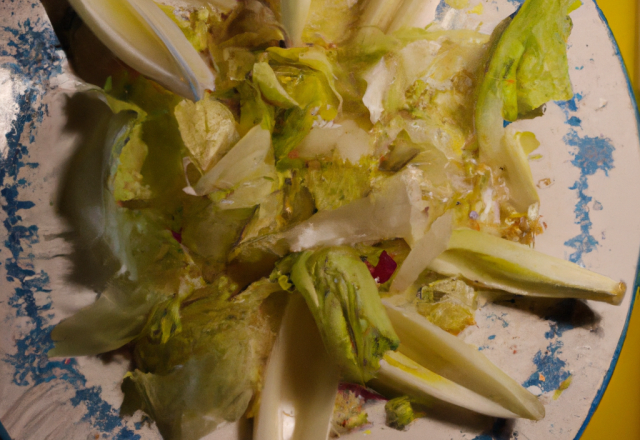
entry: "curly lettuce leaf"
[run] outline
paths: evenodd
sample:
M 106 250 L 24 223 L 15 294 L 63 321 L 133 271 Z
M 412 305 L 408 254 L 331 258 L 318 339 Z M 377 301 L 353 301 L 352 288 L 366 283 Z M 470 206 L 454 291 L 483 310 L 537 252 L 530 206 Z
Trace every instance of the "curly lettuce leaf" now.
M 113 278 L 95 302 L 58 324 L 51 333 L 56 347 L 48 353 L 52 356 L 93 355 L 117 349 L 136 338 L 143 329 L 149 313 L 156 305 L 169 298 L 187 295 L 204 284 L 200 271 L 173 236 L 165 220 L 144 211 L 133 211 L 117 207 L 119 223 L 112 233 L 117 239 L 115 250 L 119 256 L 124 274 Z
M 313 162 L 313 166 L 308 167 L 305 174 L 306 185 L 312 195 L 318 211 L 326 211 L 335 209 L 354 201 L 366 197 L 371 190 L 371 181 L 375 170 L 365 161 L 354 164 L 335 157 L 331 161 Z
M 181 331 L 173 333 L 164 343 L 152 330 L 138 340 L 135 350 L 138 368 L 128 376 L 129 386 L 128 401 L 140 398 L 142 409 L 154 419 L 165 439 L 195 440 L 215 429 L 220 423 L 237 421 L 247 410 L 262 387 L 264 369 L 282 313 L 281 301 L 271 295 L 281 290 L 278 284 L 260 279 L 241 293 L 230 298 L 212 288 L 208 295 L 183 303 L 180 310 Z

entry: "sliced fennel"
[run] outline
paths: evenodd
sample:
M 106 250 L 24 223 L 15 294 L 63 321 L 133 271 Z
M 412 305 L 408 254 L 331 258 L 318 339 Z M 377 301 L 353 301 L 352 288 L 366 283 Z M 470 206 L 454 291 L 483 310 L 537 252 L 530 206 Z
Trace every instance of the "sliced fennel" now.
M 254 424 L 254 440 L 326 440 L 329 434 L 330 422 L 336 396 L 339 378 L 339 371 L 333 360 L 326 351 L 311 314 L 301 296 L 294 294 L 289 300 L 277 338 L 266 369 L 258 414 Z
M 503 409 L 521 417 L 538 420 L 544 417 L 544 407 L 537 398 L 493 364 L 479 351 L 458 338 L 441 329 L 413 311 L 407 311 L 393 305 L 387 301 L 383 301 L 387 313 L 401 341 L 399 351 L 424 367 L 500 405 Z
M 483 414 L 490 416 L 504 418 L 513 418 L 518 416 L 496 403 L 427 369 L 399 352 L 387 352 L 381 361 L 377 376 L 369 385 L 387 395 L 408 395 L 412 400 L 427 406 L 432 406 L 439 401 L 445 402 Z
M 427 268 L 447 276 L 460 276 L 468 280 L 491 288 L 498 289 L 517 294 L 544 297 L 589 299 L 606 302 L 616 305 L 620 304 L 626 291 L 626 284 L 592 272 L 568 261 L 547 255 L 536 251 L 527 246 L 484 233 L 467 229 L 458 229 L 453 232 L 446 251 L 431 262 Z
M 215 77 L 213 73 L 174 22 L 151 0 L 70 0 L 71 4 L 83 20 L 103 43 L 128 65 L 155 80 L 170 90 L 189 99 L 198 100 L 202 98 L 206 89 L 213 90 Z

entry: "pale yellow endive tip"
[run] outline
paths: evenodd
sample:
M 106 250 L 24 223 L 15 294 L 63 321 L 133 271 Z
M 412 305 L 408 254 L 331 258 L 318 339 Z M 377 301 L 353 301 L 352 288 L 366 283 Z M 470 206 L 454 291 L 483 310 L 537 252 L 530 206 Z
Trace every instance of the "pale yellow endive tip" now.
M 71 4 L 83 20 L 101 41 L 117 56 L 124 62 L 142 74 L 156 81 L 174 93 L 196 101 L 202 98 L 206 90 L 214 90 L 215 77 L 213 72 L 189 42 L 177 25 L 151 0 L 70 0 Z

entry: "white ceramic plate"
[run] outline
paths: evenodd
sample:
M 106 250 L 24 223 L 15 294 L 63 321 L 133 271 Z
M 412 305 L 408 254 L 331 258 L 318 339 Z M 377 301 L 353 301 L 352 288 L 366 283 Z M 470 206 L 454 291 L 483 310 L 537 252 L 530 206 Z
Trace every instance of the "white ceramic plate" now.
M 451 439 L 578 439 L 603 394 L 622 345 L 633 301 L 640 244 L 640 151 L 637 113 L 617 48 L 600 11 L 592 0 L 586 0 L 583 6 L 572 14 L 574 28 L 569 41 L 569 64 L 575 95 L 571 101 L 548 104 L 544 117 L 514 123 L 534 132 L 542 143 L 541 157 L 531 163 L 542 201 L 541 212 L 548 228 L 537 242 L 537 250 L 573 261 L 628 284 L 627 296 L 620 307 L 591 302 L 514 300 L 484 305 L 477 313 L 477 326 L 466 330 L 461 337 L 478 347 L 495 363 L 543 400 L 547 414 L 542 422 L 494 420 L 462 413 L 436 416 L 416 421 L 407 432 L 392 431 L 379 422 L 381 406 L 369 408 L 373 423 L 348 437 L 392 440 L 428 438 L 432 440 Z M 83 127 L 101 126 L 101 115 L 77 114 L 82 100 L 74 96 L 76 85 L 40 2 L 17 0 L 0 3 L 0 298 L 0 419 L 13 439 L 158 439 L 154 426 L 143 423 L 141 413 L 123 421 L 117 414 L 122 397 L 118 385 L 128 365 L 126 359 L 115 355 L 110 358 L 47 359 L 46 352 L 51 347 L 50 330 L 61 319 L 94 300 L 90 273 L 82 273 L 82 252 L 68 239 L 74 223 L 60 196 L 66 177 L 83 153 Z M 454 27 L 467 22 L 489 32 L 496 22 L 516 10 L 519 0 L 483 0 L 483 16 L 468 13 L 479 1 L 473 0 L 465 11 L 450 10 L 444 2 L 435 10 L 439 18 Z M 246 427 L 229 426 L 215 433 L 211 438 L 251 438 Z M 555 391 L 571 375 L 571 385 L 562 392 Z M 77 193 L 90 192 L 91 178 Z

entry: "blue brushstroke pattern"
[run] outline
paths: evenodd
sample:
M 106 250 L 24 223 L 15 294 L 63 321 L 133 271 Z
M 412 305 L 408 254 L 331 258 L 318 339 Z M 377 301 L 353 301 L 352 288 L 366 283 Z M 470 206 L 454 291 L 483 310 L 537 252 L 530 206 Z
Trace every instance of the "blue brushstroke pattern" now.
M 569 100 L 565 101 L 555 101 L 556 105 L 562 109 L 566 117 L 568 120 L 571 116 L 570 112 L 576 112 L 578 109 L 578 103 L 583 99 L 583 95 L 580 93 L 575 93 L 573 97 Z
M 55 379 L 67 381 L 76 388 L 76 393 L 71 402 L 74 406 L 83 405 L 87 410 L 83 419 L 105 434 L 120 440 L 140 440 L 140 436 L 126 426 L 120 418 L 117 411 L 100 397 L 101 387 L 86 387 L 87 380 L 79 371 L 75 360 L 58 361 L 48 360 L 47 353 L 53 345 L 50 335 L 52 328 L 50 324 L 52 305 L 48 287 L 50 277 L 42 270 L 37 269 L 31 249 L 39 240 L 38 226 L 24 224 L 20 212 L 35 207 L 34 202 L 22 199 L 21 190 L 29 185 L 25 178 L 19 178 L 20 170 L 27 168 L 37 168 L 38 164 L 29 161 L 29 145 L 20 141 L 25 137 L 30 144 L 34 141 L 38 126 L 49 111 L 41 101 L 49 86 L 49 79 L 61 72 L 62 57 L 54 48 L 60 45 L 49 25 L 38 20 L 33 23 L 28 19 L 13 28 L 2 28 L 10 36 L 9 41 L 0 47 L 0 56 L 13 59 L 1 66 L 11 72 L 14 78 L 22 78 L 25 82 L 26 90 L 14 98 L 19 110 L 16 120 L 12 123 L 10 132 L 6 134 L 8 148 L 5 158 L 0 157 L 0 194 L 5 203 L 0 206 L 6 215 L 3 225 L 7 232 L 7 239 L 3 242 L 10 255 L 4 261 L 6 272 L 6 287 L 12 286 L 14 290 L 7 303 L 15 309 L 15 316 L 29 318 L 31 322 L 30 331 L 15 341 L 16 353 L 5 356 L 2 360 L 13 368 L 13 383 L 19 386 L 35 386 Z
M 598 240 L 591 234 L 592 224 L 589 214 L 589 204 L 593 199 L 585 193 L 589 187 L 588 178 L 601 170 L 607 175 L 613 167 L 613 153 L 615 149 L 609 139 L 602 137 L 581 136 L 576 129 L 572 128 L 563 138 L 564 143 L 574 149 L 572 164 L 580 169 L 580 177 L 569 189 L 576 191 L 578 199 L 574 209 L 575 217 L 575 223 L 580 226 L 580 234 L 568 240 L 563 244 L 576 250 L 569 257 L 570 261 L 583 265 L 583 255 L 592 252 L 599 244 Z M 567 125 L 579 128 L 581 120 L 572 113 L 578 112 L 578 104 L 583 98 L 582 94 L 576 93 L 573 98 L 567 101 L 557 101 L 556 103 L 564 113 Z
M 498 314 L 492 313 L 493 314 L 488 314 L 485 318 L 494 322 L 497 320 L 501 322 L 502 323 L 502 327 L 505 328 L 509 326 L 509 322 L 504 318 L 509 315 L 506 313 L 501 313 L 501 316 L 496 315 Z
M 613 169 L 613 153 L 615 149 L 610 140 L 602 137 L 579 136 L 573 128 L 563 139 L 566 144 L 576 148 L 572 164 L 580 169 L 580 177 L 569 189 L 577 191 L 578 201 L 574 207 L 575 223 L 580 226 L 580 234 L 568 240 L 563 244 L 576 250 L 569 256 L 569 260 L 575 263 L 583 264 L 582 258 L 584 254 L 592 252 L 599 244 L 595 237 L 591 234 L 592 224 L 589 214 L 589 204 L 593 199 L 585 193 L 589 187 L 588 178 L 601 170 L 607 175 L 609 170 Z
M 534 357 L 533 361 L 537 369 L 522 385 L 526 388 L 533 386 L 537 386 L 544 392 L 549 392 L 558 389 L 561 383 L 569 377 L 570 373 L 564 369 L 567 363 L 558 357 L 564 344 L 561 340 L 556 339 L 548 345 L 544 353 L 539 350 Z
M 581 121 L 578 117 L 574 116 L 573 116 L 569 118 L 566 123 L 571 126 L 575 127 L 579 127 L 581 125 Z
M 435 19 L 437 21 L 442 21 L 447 12 L 452 8 L 447 4 L 445 0 L 441 0 L 437 7 L 436 6 Z

